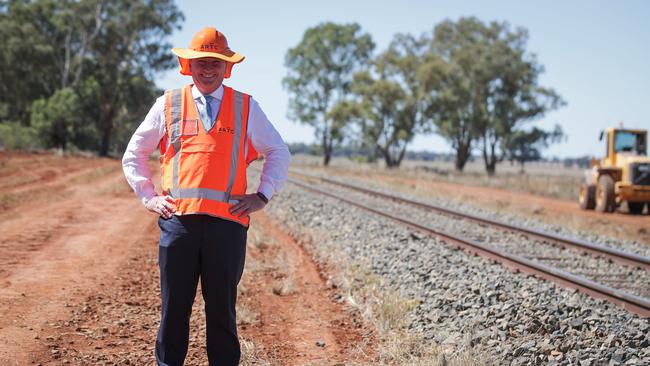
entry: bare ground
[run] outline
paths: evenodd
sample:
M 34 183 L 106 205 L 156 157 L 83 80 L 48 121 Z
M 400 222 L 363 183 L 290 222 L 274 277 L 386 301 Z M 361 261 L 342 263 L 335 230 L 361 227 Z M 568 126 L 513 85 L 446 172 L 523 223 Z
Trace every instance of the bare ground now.
M 3 210 L 0 226 L 0 313 L 0 365 L 55 365 L 64 364 L 87 365 L 142 365 L 154 363 L 153 349 L 159 316 L 157 249 L 158 232 L 154 216 L 146 212 L 124 181 L 118 160 L 2 152 L 0 159 L 0 200 Z M 260 214 L 253 221 L 246 269 L 240 290 L 239 319 L 243 353 L 242 364 L 277 365 L 337 364 L 349 360 L 367 364 L 373 355 L 373 334 L 361 321 L 360 315 L 337 301 L 334 291 L 328 287 L 310 256 L 270 218 Z M 186 365 L 205 365 L 203 305 L 199 290 L 193 314 L 190 350 Z
M 145 365 L 154 363 L 153 350 L 159 315 L 156 218 L 144 210 L 125 182 L 118 161 L 108 159 L 0 152 L 0 314 L 0 365 L 61 365 Z M 238 312 L 244 365 L 305 365 L 374 364 L 377 359 L 378 340 L 370 326 L 364 325 L 358 312 L 345 304 L 322 276 L 329 269 L 318 267 L 308 252 L 288 235 L 281 224 L 262 214 L 254 216 L 249 235 L 247 265 L 240 289 Z M 328 173 L 373 180 L 384 186 L 410 193 L 439 196 L 583 230 L 650 243 L 650 221 L 647 216 L 611 215 L 580 211 L 575 203 L 493 188 L 472 187 L 394 172 L 351 171 L 331 167 Z M 193 314 L 190 350 L 187 365 L 205 365 L 203 305 L 199 290 Z

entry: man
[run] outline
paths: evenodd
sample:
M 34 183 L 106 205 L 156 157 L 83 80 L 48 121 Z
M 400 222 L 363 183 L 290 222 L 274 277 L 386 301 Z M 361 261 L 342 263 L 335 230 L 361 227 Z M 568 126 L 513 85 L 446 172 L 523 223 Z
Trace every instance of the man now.
M 233 66 L 244 60 L 243 56 L 230 50 L 225 36 L 214 28 L 204 28 L 195 35 L 188 49 L 173 48 L 172 52 L 178 56 L 181 74 L 192 76 L 193 83 L 181 89 L 169 90 L 157 100 L 130 140 L 123 158 L 123 169 L 129 183 L 148 210 L 159 215 L 160 238 L 159 255 L 161 286 L 162 314 L 155 349 L 158 366 L 183 365 L 188 346 L 190 313 L 200 277 L 207 324 L 207 352 L 210 365 L 237 365 L 241 356 L 237 334 L 235 309 L 238 283 L 243 271 L 249 214 L 263 208 L 271 197 L 280 190 L 286 180 L 290 156 L 287 146 L 264 114 L 255 100 L 222 84 L 223 79 L 230 76 Z M 247 194 L 246 167 L 260 155 L 264 155 L 265 161 L 257 193 Z M 162 195 L 156 194 L 147 160 L 158 145 L 161 151 Z

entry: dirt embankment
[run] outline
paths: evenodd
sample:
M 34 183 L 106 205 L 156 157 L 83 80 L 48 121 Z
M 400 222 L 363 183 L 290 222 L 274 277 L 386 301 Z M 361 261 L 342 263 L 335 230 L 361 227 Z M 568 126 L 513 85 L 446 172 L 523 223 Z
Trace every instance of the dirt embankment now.
M 154 364 L 153 349 L 159 316 L 157 250 L 158 233 L 155 217 L 144 210 L 125 182 L 117 160 L 1 152 L 0 161 L 0 204 L 3 210 L 0 222 L 0 314 L 0 365 L 52 364 L 96 365 L 100 364 L 137 365 Z M 372 352 L 372 347 L 356 347 L 364 340 L 372 339 L 372 334 L 363 327 L 359 316 L 335 301 L 334 293 L 328 288 L 311 259 L 278 225 L 262 214 L 256 217 L 250 232 L 258 236 L 249 241 L 248 263 L 240 291 L 239 319 L 245 364 L 336 364 L 354 357 L 363 363 Z M 200 290 L 195 305 L 188 365 L 207 364 L 204 349 L 204 323 Z

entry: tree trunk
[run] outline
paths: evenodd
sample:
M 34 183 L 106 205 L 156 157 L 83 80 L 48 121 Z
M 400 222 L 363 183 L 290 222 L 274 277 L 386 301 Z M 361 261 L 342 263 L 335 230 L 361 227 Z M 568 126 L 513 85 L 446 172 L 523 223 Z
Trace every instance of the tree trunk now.
M 490 143 L 490 150 L 489 154 L 487 149 L 488 145 L 487 137 L 484 137 L 483 144 L 483 155 L 487 174 L 491 177 L 495 175 L 496 169 L 496 164 L 498 160 L 495 154 L 496 143 Z
M 107 128 L 105 127 L 102 132 L 100 149 L 99 152 L 99 156 L 105 157 L 109 156 L 108 155 L 110 144 L 110 135 L 112 128 Z
M 328 139 L 328 129 L 326 129 L 323 133 L 322 139 L 323 159 L 323 164 L 324 166 L 328 166 L 330 162 L 331 158 L 332 147 L 331 144 L 331 139 Z
M 487 148 L 484 144 L 483 153 L 484 158 L 486 173 L 487 171 L 488 176 L 491 177 L 495 175 L 496 167 L 496 160 L 493 156 L 489 156 L 487 150 Z
M 495 175 L 496 167 L 496 162 L 494 161 L 490 161 L 486 163 L 486 171 L 488 175 L 489 176 L 491 177 Z
M 323 148 L 324 155 L 323 162 L 324 166 L 328 166 L 331 160 L 333 149 L 332 143 L 330 139 L 328 142 L 326 142 Z
M 323 163 L 324 166 L 328 166 L 330 162 L 331 158 L 331 154 L 329 152 L 325 152 L 324 154 Z
M 393 157 L 390 153 L 390 148 L 386 148 L 385 150 L 381 150 L 384 151 L 385 159 L 387 167 L 391 169 L 395 168 L 399 168 L 403 159 L 405 155 L 406 149 L 406 145 L 400 150 L 398 155 Z
M 65 150 L 66 140 L 67 138 L 65 121 L 58 120 L 53 123 L 54 127 L 54 132 L 53 145 L 61 150 Z
M 406 149 L 406 144 L 401 150 L 398 157 L 396 158 L 395 163 L 395 167 L 397 168 L 401 165 L 401 161 L 402 161 L 405 155 Z
M 400 164 L 396 164 L 395 159 L 393 159 L 390 153 L 390 150 L 388 146 L 385 147 L 380 145 L 376 145 L 376 151 L 380 151 L 378 152 L 383 156 L 386 166 L 386 167 L 391 169 L 395 167 Z
M 460 143 L 459 143 L 458 147 L 456 150 L 455 169 L 460 172 L 462 172 L 470 156 L 470 144 Z
M 384 154 L 384 158 L 387 168 L 391 169 L 395 167 L 396 165 L 394 161 L 388 152 L 385 152 Z
M 100 144 L 99 156 L 105 157 L 108 156 L 109 151 L 110 147 L 110 137 L 113 129 L 114 109 L 112 105 L 106 105 L 105 103 L 103 110 L 102 117 L 101 146 Z

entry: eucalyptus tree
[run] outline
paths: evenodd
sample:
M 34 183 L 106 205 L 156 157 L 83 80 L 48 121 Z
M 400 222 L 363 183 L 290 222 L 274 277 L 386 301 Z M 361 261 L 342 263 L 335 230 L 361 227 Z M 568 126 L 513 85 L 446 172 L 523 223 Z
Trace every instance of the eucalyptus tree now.
M 34 123 L 41 132 L 48 136 L 46 146 L 68 146 L 70 141 L 76 146 L 98 151 L 101 156 L 117 149 L 115 138 L 126 134 L 119 130 L 130 128 L 133 121 L 141 120 L 147 111 L 142 106 L 150 105 L 157 93 L 153 79 L 156 72 L 173 67 L 174 60 L 169 50 L 171 46 L 166 40 L 173 30 L 179 28 L 184 17 L 172 0 L 37 0 L 6 2 L 0 9 L 0 28 L 4 49 L 0 57 L 0 121 L 17 121 L 28 126 Z M 57 104 L 66 106 L 80 115 L 76 118 L 61 115 Z
M 424 56 L 419 75 L 424 86 L 424 97 L 426 105 L 425 113 L 435 127 L 437 133 L 448 141 L 456 153 L 455 168 L 461 172 L 471 155 L 478 133 L 478 127 L 486 115 L 481 101 L 486 97 L 485 84 L 489 81 L 487 68 L 488 50 L 481 36 L 481 27 L 474 18 L 459 20 L 457 24 L 449 20 L 442 22 L 434 28 L 427 51 Z
M 16 98 L 10 103 L 20 110 L 17 115 L 26 122 L 30 112 L 29 104 L 36 99 L 53 95 L 59 89 L 76 88 L 82 80 L 84 66 L 87 62 L 90 47 L 100 31 L 106 15 L 104 11 L 108 0 L 40 0 L 38 1 L 13 1 L 7 3 L 3 13 L 0 13 L 0 31 L 6 44 L 2 57 L 2 82 L 2 87 L 11 89 L 0 98 Z
M 471 145 L 476 145 L 482 155 L 487 173 L 491 175 L 495 173 L 497 163 L 506 156 L 500 147 L 503 140 L 522 127 L 524 123 L 541 117 L 547 112 L 561 106 L 565 103 L 554 90 L 539 85 L 539 76 L 544 70 L 534 55 L 526 51 L 528 33 L 524 28 L 511 29 L 508 23 L 493 22 L 486 24 L 473 17 L 462 18 L 456 22 L 444 21 L 434 28 L 423 76 L 427 81 L 429 100 L 429 112 L 440 133 L 449 140 L 457 150 L 457 168 L 461 170 L 471 151 Z
M 520 166 L 520 171 L 523 172 L 525 163 L 541 159 L 541 151 L 549 146 L 550 144 L 562 141 L 565 137 L 562 129 L 559 125 L 555 125 L 554 129 L 547 131 L 534 126 L 531 130 L 518 130 L 506 137 L 502 142 L 501 148 L 505 155 L 505 158 L 513 162 L 518 162 Z
M 359 120 L 361 129 L 361 133 L 365 143 L 375 148 L 377 152 L 383 157 L 387 167 L 391 168 L 399 166 L 404 156 L 407 144 L 414 138 L 415 104 L 398 83 L 381 77 L 374 77 L 370 72 L 364 71 L 355 75 L 353 91 L 360 96 L 359 109 L 361 113 Z
M 389 45 L 388 49 L 376 57 L 368 70 L 357 73 L 354 78 L 352 85 L 352 91 L 355 96 L 356 109 L 347 108 L 355 112 L 351 115 L 359 123 L 361 135 L 364 145 L 372 147 L 384 160 L 387 167 L 391 168 L 398 167 L 403 159 L 408 145 L 424 125 L 422 109 L 423 105 L 421 96 L 422 86 L 417 74 L 421 63 L 423 46 L 422 40 L 409 35 L 397 34 Z
M 471 155 L 473 143 L 476 135 L 476 129 L 477 111 L 474 104 L 473 94 L 475 91 L 469 81 L 468 71 L 459 64 L 435 54 L 429 54 L 424 57 L 423 63 L 419 70 L 424 87 L 423 100 L 426 106 L 423 110 L 426 117 L 435 128 L 436 133 L 444 138 L 455 151 L 455 169 L 459 171 L 463 170 Z
M 291 95 L 289 105 L 289 118 L 314 127 L 316 139 L 320 141 L 324 156 L 324 166 L 329 164 L 334 146 L 343 139 L 341 120 L 337 122 L 331 119 L 334 106 L 347 99 L 354 73 L 366 67 L 375 46 L 370 35 L 362 32 L 359 24 L 339 24 L 328 22 L 307 29 L 298 45 L 288 50 L 285 57 L 285 65 L 288 69 L 288 74 L 283 80 L 283 84 Z
M 54 15 L 59 6 L 56 0 L 44 0 L 35 2 L 17 1 L 4 2 L 0 12 L 0 39 L 2 39 L 2 52 L 0 52 L 0 122 L 15 122 L 29 127 L 32 102 L 37 99 L 51 95 L 60 87 L 59 73 L 54 61 L 55 54 L 59 49 L 63 39 L 62 34 L 57 31 L 58 21 Z
M 563 100 L 553 89 L 539 86 L 539 77 L 544 71 L 544 67 L 538 63 L 536 55 L 527 52 L 526 47 L 528 36 L 527 30 L 520 28 L 512 31 L 507 23 L 499 23 L 493 22 L 488 26 L 487 31 L 490 47 L 490 61 L 488 67 L 491 72 L 491 78 L 487 88 L 488 94 L 484 102 L 488 117 L 479 125 L 480 145 L 487 173 L 493 175 L 496 169 L 496 163 L 504 159 L 506 151 L 497 149 L 502 142 L 521 129 L 524 123 L 543 117 L 548 111 L 556 109 L 565 104 Z
M 99 155 L 107 155 L 113 146 L 112 141 L 119 129 L 128 127 L 127 123 L 139 120 L 147 110 L 142 107 L 150 105 L 156 89 L 153 80 L 155 73 L 173 67 L 176 61 L 169 51 L 171 46 L 166 40 L 174 29 L 179 29 L 184 17 L 172 0 L 112 0 L 105 7 L 105 20 L 99 35 L 92 45 L 93 60 L 91 64 L 93 77 L 101 87 L 98 92 L 98 129 L 100 133 Z

